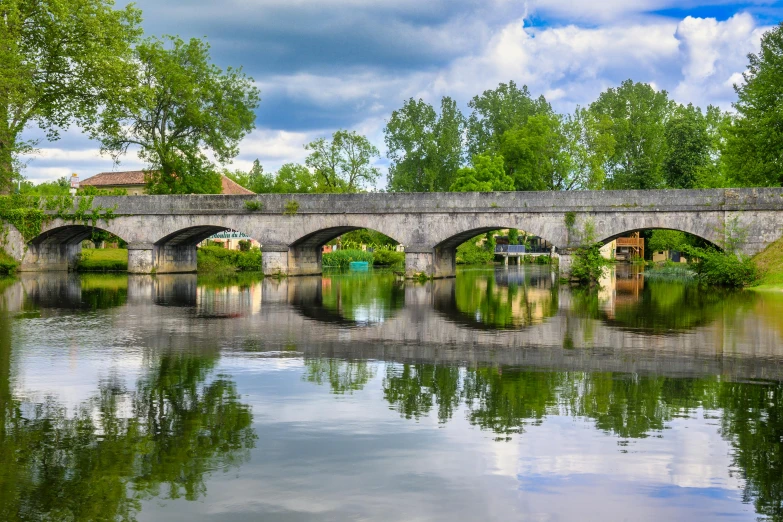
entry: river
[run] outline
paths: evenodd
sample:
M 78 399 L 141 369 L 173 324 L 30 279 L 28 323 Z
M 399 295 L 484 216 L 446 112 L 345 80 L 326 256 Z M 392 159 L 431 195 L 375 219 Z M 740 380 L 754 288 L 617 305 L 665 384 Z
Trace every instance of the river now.
M 462 270 L 455 279 L 418 283 L 401 281 L 391 272 L 343 273 L 277 280 L 247 276 L 223 281 L 187 275 L 157 276 L 34 274 L 0 282 L 0 520 L 277 521 L 415 520 L 428 521 L 483 520 L 783 520 L 783 295 L 706 290 L 681 282 L 648 281 L 640 270 L 618 267 L 595 293 L 559 286 L 546 265 Z

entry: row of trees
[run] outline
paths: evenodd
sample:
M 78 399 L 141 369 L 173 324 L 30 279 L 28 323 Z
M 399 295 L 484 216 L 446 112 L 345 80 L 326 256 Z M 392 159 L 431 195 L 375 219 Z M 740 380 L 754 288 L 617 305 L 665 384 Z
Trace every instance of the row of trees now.
M 558 114 L 543 96 L 536 97 L 512 81 L 471 98 L 467 117 L 452 97 L 443 97 L 438 109 L 422 100 L 410 99 L 390 115 L 384 130 L 389 162 L 388 191 L 457 191 L 690 188 L 734 186 L 780 186 L 783 179 L 783 23 L 763 36 L 759 53 L 750 55 L 744 83 L 736 87 L 738 97 L 734 113 L 677 104 L 664 92 L 631 80 L 602 92 L 596 101 L 569 114 Z M 20 158 L 32 152 L 38 143 L 23 139 L 23 131 L 32 124 L 43 130 L 49 139 L 56 139 L 62 129 L 76 123 L 101 144 L 102 150 L 119 161 L 128 151 L 135 151 L 147 164 L 151 193 L 207 193 L 220 191 L 219 163 L 224 165 L 239 154 L 239 143 L 253 128 L 261 93 L 240 68 L 220 69 L 210 61 L 209 45 L 198 38 L 185 41 L 177 37 L 145 38 L 140 28 L 141 12 L 131 5 L 115 10 L 112 0 L 1 0 L 0 15 L 0 189 L 7 190 L 19 176 Z M 286 164 L 275 174 L 265 174 L 258 163 L 250 172 L 234 172 L 230 176 L 256 192 L 353 192 L 374 187 L 380 171 L 374 166 L 380 152 L 366 137 L 341 129 L 330 138 L 320 138 L 304 146 L 310 152 L 304 165 Z
M 760 53 L 750 55 L 744 83 L 735 87 L 738 97 L 732 113 L 711 105 L 704 110 L 693 105 L 678 104 L 664 91 L 658 91 L 648 84 L 628 80 L 603 92 L 588 107 L 579 107 L 571 114 L 558 114 L 543 96 L 533 97 L 526 86 L 519 87 L 512 81 L 474 97 L 469 101 L 470 115 L 464 116 L 451 96 L 442 98 L 439 109 L 422 100 L 410 99 L 391 114 L 384 131 L 390 165 L 387 190 L 395 192 L 695 188 L 712 188 L 734 186 L 783 186 L 783 50 L 783 24 L 763 35 Z M 285 165 L 278 175 L 279 183 L 270 175 L 264 188 L 272 191 L 355 190 L 369 187 L 378 175 L 344 178 L 341 184 L 329 184 L 310 156 L 306 166 Z M 367 167 L 378 152 L 365 140 L 368 153 L 362 157 Z M 294 170 L 299 178 L 313 181 L 293 187 L 287 181 Z M 345 130 L 333 135 L 333 148 L 344 143 Z M 339 171 L 331 164 L 328 173 Z

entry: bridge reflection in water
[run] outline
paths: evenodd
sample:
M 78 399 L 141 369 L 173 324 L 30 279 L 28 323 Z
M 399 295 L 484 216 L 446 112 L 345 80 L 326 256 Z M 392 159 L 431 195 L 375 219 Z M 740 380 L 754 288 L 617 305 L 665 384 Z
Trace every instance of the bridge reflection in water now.
M 82 277 L 60 274 L 39 274 L 23 277 L 5 288 L 3 296 L 7 309 L 50 315 L 64 315 L 86 309 L 112 308 L 113 326 L 133 334 L 143 345 L 182 349 L 213 343 L 215 348 L 243 349 L 241 339 L 255 339 L 256 344 L 272 351 L 295 343 L 304 351 L 313 350 L 356 357 L 378 357 L 381 353 L 399 360 L 441 359 L 454 362 L 483 361 L 544 367 L 661 372 L 674 375 L 733 374 L 743 378 L 777 378 L 782 375 L 783 303 L 745 292 L 700 291 L 694 286 L 645 282 L 642 272 L 632 270 L 616 273 L 600 292 L 579 292 L 557 284 L 547 267 L 522 266 L 490 271 L 465 270 L 459 278 L 419 283 L 398 280 L 393 274 L 310 277 L 291 279 L 237 279 L 234 283 L 212 282 L 188 275 Z M 194 330 L 193 317 L 202 321 Z M 215 341 L 204 337 L 205 328 Z
M 378 418 L 346 420 L 346 397 L 355 394 L 431 438 L 423 419 L 430 416 L 442 426 L 466 425 L 499 441 L 554 436 L 574 426 L 607 435 L 615 452 L 644 439 L 653 440 L 655 462 L 660 462 L 662 444 L 685 423 L 697 428 L 703 417 L 720 414 L 720 424 L 708 426 L 713 438 L 722 437 L 733 460 L 718 472 L 675 460 L 677 485 L 714 491 L 714 476 L 739 473 L 744 502 L 752 502 L 758 514 L 781 515 L 783 408 L 783 300 L 745 293 L 700 292 L 696 287 L 646 281 L 639 270 L 617 271 L 601 292 L 581 292 L 557 285 L 547 267 L 522 266 L 496 270 L 467 270 L 458 278 L 420 284 L 400 281 L 393 275 L 339 275 L 276 280 L 245 277 L 226 282 L 186 276 L 83 276 L 44 273 L 0 282 L 0 464 L 0 518 L 12 520 L 22 513 L 33 519 L 134 519 L 138 511 L 164 509 L 158 498 L 199 500 L 195 508 L 172 503 L 178 509 L 201 510 L 221 478 L 249 468 L 242 481 L 279 472 L 267 484 L 282 482 L 316 439 L 329 448 L 329 459 L 309 459 L 296 483 L 323 496 L 324 473 L 334 479 L 363 471 L 357 464 L 357 446 L 382 438 L 370 429 Z M 132 380 L 113 369 L 74 406 L 65 392 L 36 399 L 34 375 L 28 360 L 65 351 L 69 360 L 88 366 L 92 360 L 137 360 Z M 403 439 L 404 451 L 370 451 L 375 474 L 391 460 L 398 466 L 425 457 L 410 441 L 414 435 L 385 418 L 380 429 Z M 539 477 L 513 470 L 515 491 Z M 297 369 L 296 382 L 281 390 L 286 362 Z M 318 409 L 337 417 L 320 432 Z M 277 375 L 251 373 L 265 359 Z M 293 409 L 310 415 L 305 423 L 290 420 Z M 330 403 L 311 399 L 317 393 L 341 396 Z M 254 395 L 245 390 L 255 378 L 265 382 Z M 335 443 L 342 430 L 349 431 L 351 444 Z M 253 487 L 254 494 L 270 502 L 270 491 Z M 349 448 L 351 459 L 340 462 L 341 448 Z M 738 478 L 720 486 L 737 491 Z M 473 448 L 460 438 L 461 454 Z M 298 460 L 281 461 L 287 450 Z

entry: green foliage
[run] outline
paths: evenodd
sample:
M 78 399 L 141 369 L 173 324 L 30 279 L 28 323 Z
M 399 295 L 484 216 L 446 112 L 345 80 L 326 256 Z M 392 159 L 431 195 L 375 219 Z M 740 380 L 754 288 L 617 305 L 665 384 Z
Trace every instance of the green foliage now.
M 373 184 L 380 174 L 380 170 L 372 165 L 375 158 L 379 157 L 379 150 L 365 137 L 353 131 L 339 130 L 334 132 L 331 141 L 324 138 L 320 138 L 306 145 L 305 149 L 310 151 L 305 164 L 313 170 L 319 192 L 334 193 L 353 193 Z
M 248 240 L 241 240 L 238 242 L 239 250 L 242 252 L 248 252 L 251 250 L 252 246 L 252 242 Z
M 79 259 L 78 258 L 76 270 L 80 272 L 106 272 L 127 271 L 128 267 L 128 250 L 119 248 L 115 249 L 99 249 L 83 249 Z
M 214 246 L 203 246 L 197 249 L 197 266 L 199 273 L 214 274 L 257 271 L 262 270 L 262 254 L 259 248 L 251 248 L 247 251 L 235 250 Z
M 570 275 L 571 279 L 583 284 L 592 285 L 598 283 L 610 262 L 602 256 L 600 250 L 603 245 L 600 243 L 584 243 L 576 249 L 573 258 Z
M 467 122 L 468 152 L 470 157 L 488 153 L 492 154 L 500 151 L 502 137 L 506 131 L 524 126 L 530 116 L 543 112 L 547 113 L 551 112 L 551 108 L 542 95 L 537 100 L 533 100 L 526 85 L 519 89 L 513 80 L 506 84 L 501 82 L 496 89 L 484 91 L 481 95 L 474 96 L 468 105 L 473 110 Z
M 248 211 L 253 212 L 258 212 L 263 210 L 263 203 L 259 201 L 251 200 L 247 200 L 249 201 L 245 201 L 245 207 Z
M 360 247 L 362 244 L 375 249 L 387 249 L 396 246 L 398 242 L 391 238 L 377 231 L 369 229 L 359 229 L 344 234 L 338 238 L 329 242 L 329 244 L 334 244 L 340 241 L 342 248 L 352 248 L 351 244 Z
M 589 110 L 599 121 L 605 118 L 611 122 L 610 126 L 601 130 L 601 134 L 609 134 L 614 142 L 613 153 L 607 157 L 605 167 L 610 188 L 619 189 L 655 189 L 664 186 L 663 166 L 666 154 L 665 123 L 674 106 L 666 91 L 657 91 L 648 84 L 626 80 L 618 88 L 611 88 L 600 94 L 598 99 L 590 105 Z
M 6 253 L 4 249 L 0 248 L 0 275 L 9 275 L 14 274 L 19 264 L 13 257 Z
M 21 181 L 19 193 L 23 195 L 36 196 L 63 196 L 69 194 L 70 184 L 69 178 L 67 176 L 63 176 L 54 181 L 43 182 L 35 185 L 26 180 Z
M 392 250 L 374 250 L 372 253 L 373 261 L 373 265 L 378 266 L 393 266 L 403 264 L 405 261 L 405 256 L 404 252 L 399 252 Z
M 783 186 L 783 140 L 780 135 L 783 124 L 783 21 L 780 24 L 764 34 L 761 39 L 760 52 L 748 55 L 749 64 L 747 71 L 743 74 L 744 82 L 734 86 L 739 99 L 734 105 L 737 115 L 732 125 L 727 127 L 727 140 L 724 151 L 725 164 L 732 181 L 737 185 L 750 186 Z
M 508 238 L 510 246 L 511 245 L 518 245 L 519 230 L 515 228 L 511 228 L 510 230 L 509 228 Z
M 456 174 L 456 178 L 450 189 L 453 192 L 479 192 L 510 191 L 514 190 L 513 180 L 505 174 L 503 156 L 478 155 L 473 158 L 474 167 L 465 167 L 458 170 Z
M 402 108 L 393 112 L 384 130 L 387 151 L 387 156 L 390 160 L 388 190 L 399 192 L 417 192 L 448 191 L 454 181 L 454 177 L 461 164 L 465 119 L 454 100 L 445 96 L 441 101 L 441 113 L 437 115 L 434 108 L 420 99 L 416 101 L 412 98 L 405 102 Z
M 0 192 L 8 191 L 20 165 L 18 154 L 35 152 L 36 142 L 22 139 L 24 129 L 33 124 L 44 131 L 49 140 L 58 139 L 60 130 L 75 122 L 84 127 L 93 127 L 102 106 L 113 101 L 132 84 L 129 58 L 133 45 L 140 33 L 141 12 L 131 4 L 118 11 L 111 0 L 1 0 L 0 5 Z
M 93 196 L 84 196 L 75 200 L 69 196 L 52 196 L 48 197 L 30 196 L 17 194 L 9 196 L 0 196 L 0 219 L 14 226 L 26 241 L 30 241 L 40 234 L 44 223 L 56 218 L 60 218 L 66 221 L 92 226 L 97 225 L 99 221 L 108 221 L 114 218 L 113 210 L 98 206 L 93 208 Z M 79 202 L 74 209 L 74 201 Z
M 299 209 L 299 202 L 294 199 L 287 201 L 284 207 L 284 215 L 292 216 L 297 214 Z
M 574 229 L 576 221 L 576 213 L 572 211 L 569 211 L 565 213 L 564 221 L 567 229 L 570 231 Z
M 238 154 L 238 143 L 254 128 L 255 110 L 259 102 L 259 93 L 252 80 L 239 69 L 229 68 L 223 71 L 210 62 L 209 45 L 196 37 L 186 42 L 177 37 L 161 39 L 148 39 L 136 46 L 133 62 L 137 69 L 134 87 L 106 105 L 99 128 L 94 134 L 102 141 L 103 149 L 117 158 L 126 153 L 129 147 L 138 147 L 140 158 L 149 164 L 147 191 L 151 194 L 199 193 L 221 193 L 221 176 L 204 153 L 209 152 L 221 163 L 226 163 Z
M 702 248 L 690 246 L 686 246 L 683 250 L 689 258 L 699 281 L 714 286 L 735 287 L 743 287 L 753 284 L 759 277 L 758 270 L 752 259 L 746 256 L 726 251 L 722 252 L 713 248 Z
M 456 263 L 467 265 L 478 265 L 491 263 L 494 258 L 494 249 L 488 250 L 485 245 L 480 246 L 476 243 L 483 238 L 481 234 L 459 245 L 456 250 Z
M 348 249 L 342 249 L 328 253 L 324 253 L 322 257 L 322 264 L 326 267 L 331 267 L 348 268 L 351 261 L 362 261 L 370 263 L 373 263 L 373 253 L 360 250 Z
M 668 250 L 681 251 L 684 246 L 688 244 L 688 241 L 685 233 L 679 231 L 671 230 L 658 229 L 653 230 L 647 244 L 647 248 L 651 251 L 664 251 Z
M 727 116 L 717 107 L 709 106 L 705 114 L 698 108 L 690 104 L 686 106 L 677 106 L 665 125 L 665 134 L 667 150 L 663 165 L 665 179 L 667 187 L 684 189 L 695 188 L 707 188 L 723 185 L 719 163 L 720 128 L 725 124 Z

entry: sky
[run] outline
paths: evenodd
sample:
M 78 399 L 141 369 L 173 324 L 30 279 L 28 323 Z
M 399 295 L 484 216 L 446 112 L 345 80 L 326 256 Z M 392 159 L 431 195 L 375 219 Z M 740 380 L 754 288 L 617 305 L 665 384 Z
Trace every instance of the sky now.
M 389 115 L 409 98 L 421 98 L 437 107 L 442 96 L 453 96 L 467 116 L 469 99 L 508 80 L 527 85 L 535 96 L 543 94 L 556 110 L 566 112 L 594 101 L 601 92 L 629 78 L 667 90 L 676 102 L 730 107 L 736 96 L 732 85 L 741 81 L 749 53 L 757 51 L 762 33 L 783 20 L 783 1 L 669 0 L 225 0 L 137 0 L 143 16 L 146 35 L 176 34 L 184 38 L 204 37 L 211 43 L 213 60 L 220 68 L 241 66 L 262 91 L 255 129 L 241 144 L 241 153 L 228 168 L 248 170 L 255 158 L 271 173 L 284 163 L 305 161 L 304 144 L 342 128 L 365 134 L 382 152 L 377 164 L 385 174 L 387 164 L 382 132 Z M 77 172 L 83 180 L 99 172 L 145 168 L 133 152 L 117 163 L 99 153 L 99 145 L 72 127 L 56 142 L 40 142 L 38 154 L 30 158 L 23 174 L 35 183 Z M 26 136 L 37 137 L 40 133 L 31 127 Z

